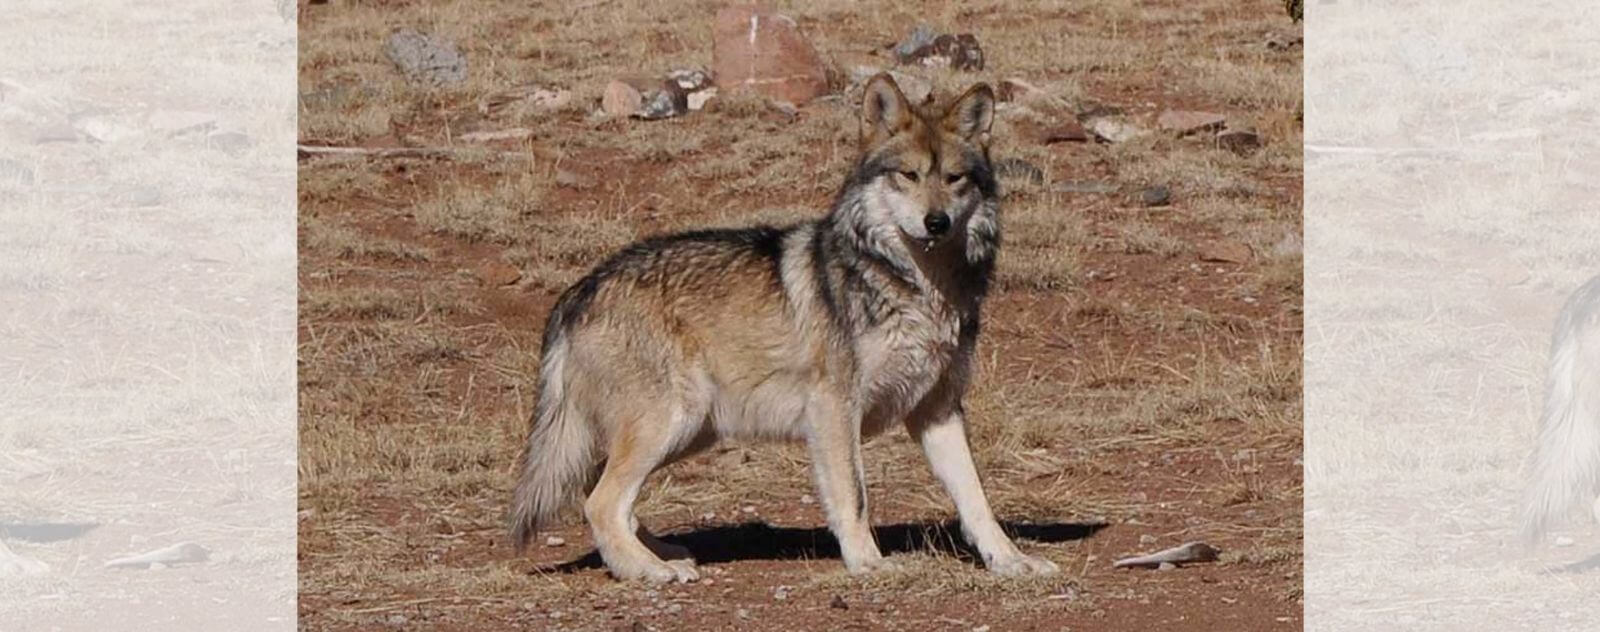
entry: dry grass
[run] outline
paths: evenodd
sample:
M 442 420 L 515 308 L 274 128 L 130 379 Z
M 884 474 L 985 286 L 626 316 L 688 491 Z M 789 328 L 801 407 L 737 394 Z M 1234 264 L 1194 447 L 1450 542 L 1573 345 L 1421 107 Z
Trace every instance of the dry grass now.
M 446 624 L 606 625 L 609 612 L 627 612 L 654 625 L 734 625 L 812 603 L 827 615 L 830 594 L 848 594 L 856 617 L 875 599 L 928 626 L 968 602 L 968 616 L 1021 624 L 1053 613 L 1110 608 L 1130 598 L 1212 601 L 1190 587 L 1142 588 L 1130 576 L 1105 574 L 1106 547 L 1133 548 L 1141 530 L 1282 552 L 1297 551 L 1299 418 L 1298 255 L 1272 256 L 1222 273 L 1190 270 L 1196 242 L 1241 235 L 1260 253 L 1299 227 L 1298 146 L 1299 71 L 1294 57 L 1255 52 L 1265 28 L 1287 26 L 1267 4 L 1209 3 L 1200 13 L 1129 3 L 1039 3 L 1024 14 L 1000 2 L 936 4 L 923 11 L 831 1 L 784 4 L 843 77 L 852 64 L 884 62 L 865 52 L 927 20 L 976 32 L 992 65 L 982 74 L 928 73 L 940 91 L 1022 75 L 1071 103 L 1092 99 L 1123 107 L 1143 122 L 1163 107 L 1214 108 L 1258 127 L 1269 144 L 1246 158 L 1191 140 L 1153 138 L 1125 146 L 1040 145 L 1020 135 L 1020 119 L 997 124 L 995 155 L 1023 158 L 1046 172 L 1046 182 L 1006 181 L 1005 243 L 977 381 L 969 400 L 974 449 L 998 514 L 1024 523 L 1113 523 L 1105 537 L 1028 544 L 1073 571 L 1064 578 L 1018 583 L 992 578 L 944 546 L 904 551 L 902 571 L 852 579 L 815 548 L 777 563 L 748 558 L 704 567 L 716 584 L 648 591 L 531 565 L 570 560 L 588 546 L 577 528 L 558 530 L 573 545 L 517 558 L 501 547 L 505 493 L 536 390 L 538 328 L 553 297 L 607 253 L 640 236 L 695 227 L 790 223 L 819 217 L 854 157 L 856 120 L 848 96 L 807 105 L 793 121 L 760 99 L 733 96 L 690 118 L 644 123 L 593 118 L 600 87 L 613 76 L 708 64 L 712 3 L 604 3 L 580 10 L 564 4 L 448 1 L 424 6 L 327 5 L 302 19 L 302 140 L 447 145 L 464 129 L 521 126 L 535 130 L 525 158 L 479 156 L 443 161 L 314 160 L 302 164 L 301 506 L 302 591 L 308 628 L 368 628 L 411 599 L 427 600 L 405 616 Z M 653 477 L 637 512 L 654 529 L 693 537 L 749 521 L 803 530 L 820 525 L 804 449 L 765 445 L 721 450 L 671 467 Z M 909 438 L 893 432 L 867 447 L 869 489 L 878 523 L 916 525 L 947 521 L 951 509 Z M 473 65 L 467 83 L 426 92 L 405 86 L 380 58 L 382 34 L 404 24 L 444 33 L 459 42 Z M 575 104 L 558 112 L 480 120 L 475 106 L 483 97 L 527 81 L 573 89 Z M 1298 558 L 1289 553 L 1230 564 L 1231 581 L 1272 596 L 1270 610 L 1292 612 Z M 1150 211 L 1125 197 L 1053 194 L 1050 184 L 1075 178 L 1172 187 L 1174 206 Z M 486 287 L 471 276 L 488 261 L 509 262 L 524 275 L 512 290 Z M 795 587 L 791 601 L 773 602 L 778 584 Z M 580 184 L 556 185 L 558 171 L 579 174 Z

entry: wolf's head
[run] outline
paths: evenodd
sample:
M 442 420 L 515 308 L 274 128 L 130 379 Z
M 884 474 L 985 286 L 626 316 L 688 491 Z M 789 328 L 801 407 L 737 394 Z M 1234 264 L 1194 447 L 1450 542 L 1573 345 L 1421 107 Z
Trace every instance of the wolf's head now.
M 963 235 L 968 238 L 967 259 L 975 261 L 992 257 L 997 228 L 994 215 L 998 191 L 990 163 L 988 147 L 994 112 L 994 94 L 987 84 L 977 84 L 946 105 L 911 105 L 889 74 L 879 74 L 866 83 L 860 114 L 860 157 L 844 194 L 853 230 L 875 250 L 891 249 L 894 241 L 915 248 L 930 248 L 944 240 Z

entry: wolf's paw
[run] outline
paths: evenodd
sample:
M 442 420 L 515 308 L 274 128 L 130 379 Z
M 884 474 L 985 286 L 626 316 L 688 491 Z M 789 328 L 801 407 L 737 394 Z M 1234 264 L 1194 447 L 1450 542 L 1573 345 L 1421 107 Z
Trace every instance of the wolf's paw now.
M 881 557 L 876 557 L 851 563 L 847 562 L 846 566 L 849 573 L 858 575 L 865 574 L 896 570 L 900 568 L 900 564 L 892 559 Z
M 1013 577 L 1043 575 L 1051 575 L 1059 573 L 1059 567 L 1049 560 L 1020 553 L 1011 556 L 993 559 L 987 565 L 990 571 L 1003 576 Z
M 640 565 L 633 568 L 615 568 L 611 569 L 612 574 L 622 580 L 636 580 L 654 584 L 665 584 L 674 582 L 683 583 L 695 582 L 699 579 L 698 572 L 692 560 L 673 560 L 665 562 L 657 561 Z

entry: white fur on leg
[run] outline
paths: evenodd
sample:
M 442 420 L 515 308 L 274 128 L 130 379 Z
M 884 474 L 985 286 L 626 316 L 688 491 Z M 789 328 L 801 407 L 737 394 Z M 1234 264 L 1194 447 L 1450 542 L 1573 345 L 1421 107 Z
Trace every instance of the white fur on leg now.
M 963 419 L 958 412 L 943 420 L 931 424 L 922 429 L 919 439 L 932 469 L 956 504 L 964 536 L 980 553 L 989 569 L 995 573 L 1008 576 L 1054 574 L 1060 569 L 1050 560 L 1023 554 L 1005 534 L 994 517 L 983 490 L 965 436 Z
M 819 400 L 808 408 L 808 441 L 819 497 L 825 510 L 830 528 L 838 540 L 845 565 L 851 573 L 862 573 L 883 569 L 893 566 L 882 555 L 872 534 L 868 518 L 864 474 L 861 462 L 859 424 L 838 413 L 839 407 L 830 402 Z
M 14 553 L 4 541 L 0 539 L 0 577 L 24 577 L 41 575 L 49 571 L 49 567 L 42 562 Z

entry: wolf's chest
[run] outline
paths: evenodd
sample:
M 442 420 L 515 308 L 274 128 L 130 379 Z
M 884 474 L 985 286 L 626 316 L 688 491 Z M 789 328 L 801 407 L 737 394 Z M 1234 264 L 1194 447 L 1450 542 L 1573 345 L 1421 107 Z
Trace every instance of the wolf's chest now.
M 857 353 L 860 363 L 860 386 L 866 401 L 869 420 L 887 423 L 904 414 L 931 390 L 950 367 L 958 351 L 960 324 L 956 317 L 919 311 L 908 311 L 886 320 L 863 337 Z

